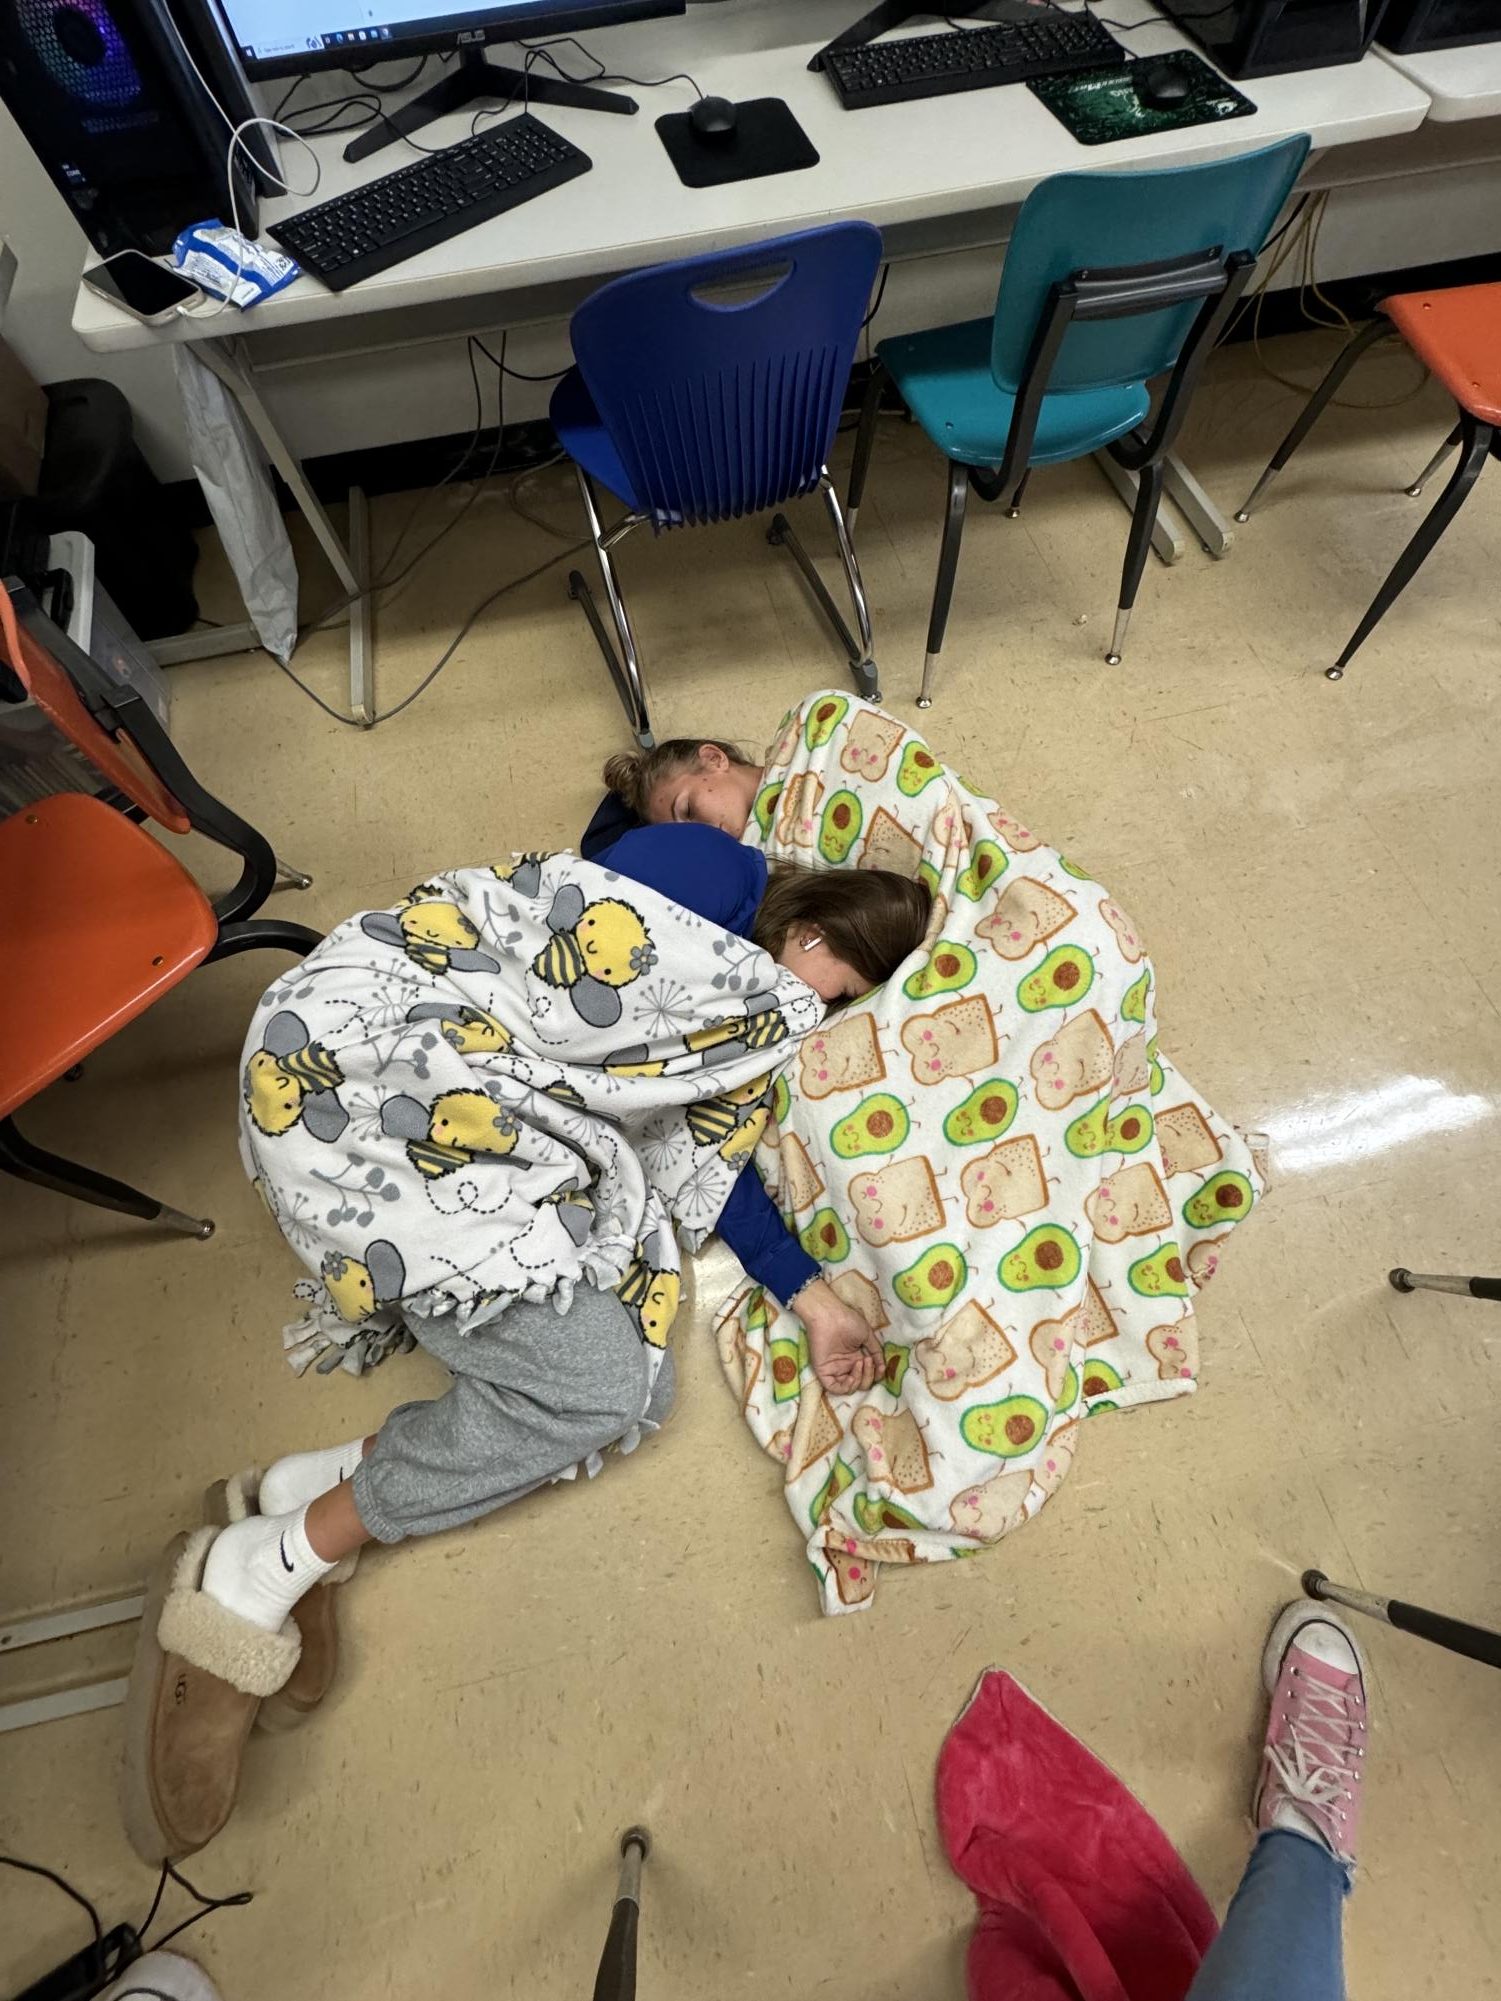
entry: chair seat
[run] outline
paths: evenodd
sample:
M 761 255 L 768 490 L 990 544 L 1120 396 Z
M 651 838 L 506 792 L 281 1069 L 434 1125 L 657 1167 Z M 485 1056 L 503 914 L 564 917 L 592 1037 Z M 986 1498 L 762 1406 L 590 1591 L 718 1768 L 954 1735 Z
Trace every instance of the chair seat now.
M 1392 296 L 1381 303 L 1381 311 L 1388 316 L 1419 359 L 1432 371 L 1461 407 L 1486 424 L 1501 424 L 1501 282 Z
M 0 1118 L 8 1115 L 144 1011 L 207 957 L 219 937 L 213 909 L 194 878 L 144 829 L 97 799 L 81 794 L 57 794 L 0 820 L 0 931 L 8 977 L 0 985 Z
M 880 341 L 878 352 L 916 421 L 938 448 L 960 463 L 997 466 L 1003 458 L 1016 398 L 996 385 L 990 363 L 995 321 L 989 317 Z M 1030 464 L 1056 464 L 1086 455 L 1134 429 L 1149 414 L 1150 398 L 1144 383 L 1049 394 L 1043 399 Z

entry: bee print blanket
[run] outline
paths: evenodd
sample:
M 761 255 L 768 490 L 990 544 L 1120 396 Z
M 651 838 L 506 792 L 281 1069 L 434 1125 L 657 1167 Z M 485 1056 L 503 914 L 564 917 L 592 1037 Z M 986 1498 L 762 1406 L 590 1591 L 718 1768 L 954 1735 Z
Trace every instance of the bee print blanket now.
M 679 1299 L 680 1240 L 695 1249 L 712 1228 L 766 1121 L 770 1086 L 824 1012 L 817 995 L 757 947 L 603 867 L 566 853 L 454 871 L 421 883 L 396 908 L 352 916 L 261 999 L 243 1048 L 241 1158 L 283 1234 L 312 1274 L 298 1289 L 309 1312 L 285 1337 L 294 1366 L 363 1368 L 419 1338 L 424 1317 L 452 1316 L 461 1330 L 492 1319 L 516 1298 L 567 1305 L 578 1283 L 619 1290 L 649 1348 L 661 1353 Z
M 724 1305 L 716 1322 L 722 1360 L 755 1438 L 776 1461 L 830 1613 L 867 1605 L 881 1564 L 912 1565 L 971 1555 L 1035 1515 L 1066 1477 L 1087 1415 L 1191 1392 L 1198 1362 L 1193 1297 L 1264 1186 L 1250 1143 L 1205 1104 L 1157 1047 L 1154 971 L 1135 925 L 1098 882 L 953 773 L 902 723 L 855 697 L 825 691 L 788 718 L 773 746 L 747 841 L 813 865 L 887 867 L 927 881 L 935 905 L 925 947 L 884 987 L 807 1035 L 775 1098 L 755 1156 L 764 1181 L 837 1292 L 883 1336 L 886 1376 L 865 1396 L 828 1397 L 817 1384 L 798 1317 L 747 1283 Z

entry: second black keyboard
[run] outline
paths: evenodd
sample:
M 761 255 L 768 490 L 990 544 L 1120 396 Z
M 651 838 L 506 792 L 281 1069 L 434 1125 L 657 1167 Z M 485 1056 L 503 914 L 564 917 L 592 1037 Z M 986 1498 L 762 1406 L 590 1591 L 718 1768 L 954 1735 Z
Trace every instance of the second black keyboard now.
M 271 226 L 268 233 L 330 290 L 340 291 L 590 171 L 590 157 L 527 112 L 504 123 Z
M 1091 70 L 1123 66 L 1128 59 L 1126 50 L 1091 14 L 1040 11 L 1040 20 L 890 39 L 824 51 L 822 65 L 845 108 L 864 108 Z

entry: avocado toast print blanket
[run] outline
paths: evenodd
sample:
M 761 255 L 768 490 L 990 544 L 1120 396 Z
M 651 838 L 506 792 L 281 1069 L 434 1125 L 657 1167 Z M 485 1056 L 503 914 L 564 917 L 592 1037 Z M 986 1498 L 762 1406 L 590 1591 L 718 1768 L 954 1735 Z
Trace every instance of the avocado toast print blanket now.
M 747 840 L 813 865 L 887 867 L 927 880 L 936 901 L 925 947 L 884 987 L 816 1029 L 777 1088 L 756 1158 L 765 1182 L 838 1293 L 883 1335 L 887 1373 L 865 1397 L 828 1398 L 812 1375 L 798 1317 L 747 1283 L 716 1319 L 721 1358 L 756 1438 L 784 1467 L 786 1495 L 831 1613 L 867 1605 L 880 1563 L 913 1564 L 967 1555 L 1018 1527 L 1048 1501 L 1069 1469 L 1085 1415 L 1191 1392 L 1198 1354 L 1190 1293 L 1212 1274 L 1229 1230 L 1248 1213 L 1263 1184 L 1248 1141 L 1209 1109 L 1156 1047 L 1153 970 L 1134 925 L 1101 886 L 943 766 L 918 735 L 859 698 L 825 691 L 790 716 L 774 744 Z
M 285 1336 L 294 1366 L 363 1368 L 420 1337 L 425 1318 L 450 1315 L 461 1331 L 493 1319 L 516 1299 L 554 1299 L 563 1312 L 578 1283 L 618 1289 L 650 1347 L 661 1350 L 679 1297 L 678 1233 L 695 1249 L 712 1228 L 765 1123 L 771 1082 L 824 1012 L 817 995 L 757 947 L 603 867 L 566 853 L 454 871 L 421 883 L 394 909 L 352 916 L 261 999 L 242 1054 L 241 1157 L 284 1235 L 314 1276 L 299 1287 L 310 1313 Z

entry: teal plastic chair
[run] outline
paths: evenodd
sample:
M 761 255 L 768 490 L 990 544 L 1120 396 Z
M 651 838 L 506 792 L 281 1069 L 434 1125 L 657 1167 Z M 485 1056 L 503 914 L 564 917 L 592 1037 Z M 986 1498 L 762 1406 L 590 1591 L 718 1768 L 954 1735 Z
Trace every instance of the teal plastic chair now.
M 993 316 L 881 341 L 857 433 L 846 510 L 853 535 L 882 399 L 889 382 L 950 465 L 947 505 L 918 706 L 926 709 L 948 619 L 969 491 L 990 502 L 1008 496 L 1015 515 L 1032 468 L 1071 461 L 1105 448 L 1139 480 L 1108 662 L 1118 665 L 1160 501 L 1164 468 L 1203 365 L 1249 280 L 1256 258 L 1305 161 L 1311 141 L 1300 136 L 1226 160 L 1166 170 L 1064 174 L 1040 184 L 1023 205 L 1010 241 Z M 1167 377 L 1154 417 L 1149 382 Z

